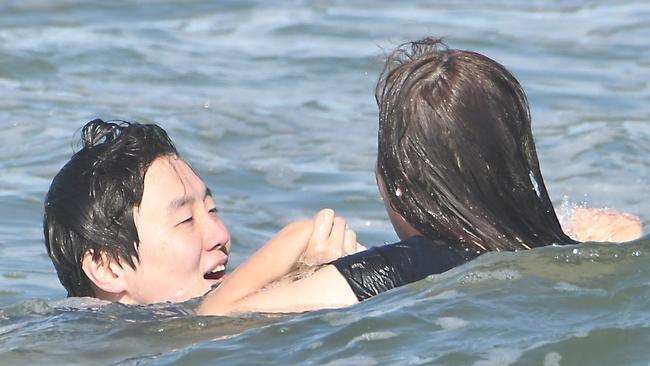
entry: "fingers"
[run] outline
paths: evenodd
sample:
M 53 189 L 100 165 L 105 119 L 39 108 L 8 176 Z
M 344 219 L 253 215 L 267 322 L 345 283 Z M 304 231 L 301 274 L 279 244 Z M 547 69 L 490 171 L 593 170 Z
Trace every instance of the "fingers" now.
M 307 244 L 307 247 L 301 261 L 308 265 L 322 264 L 328 255 L 328 242 L 334 223 L 334 210 L 327 208 L 319 211 L 316 215 L 313 221 L 313 227 L 312 232 Z
M 317 247 L 325 244 L 330 235 L 334 221 L 334 211 L 330 209 L 322 209 L 316 214 L 313 225 L 313 231 L 309 241 L 309 245 L 313 247 Z
M 357 244 L 357 237 L 355 232 L 347 227 L 346 220 L 340 217 L 335 217 L 334 211 L 330 209 L 323 209 L 317 213 L 313 222 L 313 229 L 306 249 L 301 261 L 309 265 L 325 263 L 346 255 L 353 254 L 366 248 Z
M 356 233 L 352 230 L 348 228 L 346 228 L 343 246 L 343 254 L 346 255 L 353 254 L 357 252 L 358 252 L 357 246 Z
M 334 220 L 333 226 L 328 240 L 330 247 L 334 248 L 338 251 L 343 251 L 343 247 L 345 235 L 347 227 L 346 221 L 340 217 L 336 217 Z
M 323 255 L 325 260 L 330 261 L 340 257 L 341 256 L 346 254 L 345 249 L 345 239 L 347 230 L 347 226 L 346 222 L 343 218 L 339 217 L 335 217 L 333 221 L 332 229 L 326 243 L 326 247 L 323 251 Z

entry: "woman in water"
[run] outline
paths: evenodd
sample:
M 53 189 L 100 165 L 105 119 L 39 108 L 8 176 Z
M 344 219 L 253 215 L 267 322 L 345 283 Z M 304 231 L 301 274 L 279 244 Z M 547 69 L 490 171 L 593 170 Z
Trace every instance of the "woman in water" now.
M 490 58 L 475 52 L 449 49 L 438 40 L 429 38 L 403 45 L 389 56 L 376 88 L 376 98 L 379 108 L 379 136 L 376 172 L 377 183 L 391 221 L 399 237 L 408 243 L 428 241 L 438 251 L 429 255 L 422 251 L 415 257 L 403 249 L 398 261 L 383 261 L 383 255 L 368 256 L 368 252 L 385 250 L 377 247 L 333 262 L 344 275 L 360 300 L 408 281 L 391 278 L 384 282 L 385 267 L 394 271 L 413 272 L 414 262 L 420 270 L 411 278 L 420 278 L 426 274 L 440 273 L 489 251 L 514 251 L 552 245 L 576 244 L 580 241 L 628 241 L 641 236 L 641 222 L 633 216 L 612 211 L 577 209 L 572 213 L 569 223 L 571 237 L 563 231 L 550 199 L 541 173 L 531 130 L 531 119 L 526 96 L 516 78 L 504 67 Z
M 376 97 L 379 108 L 379 142 L 376 174 L 381 193 L 392 221 L 400 238 L 417 234 L 454 244 L 455 251 L 467 260 L 487 251 L 528 249 L 553 244 L 573 244 L 577 242 L 563 232 L 550 199 L 540 170 L 531 129 L 531 119 L 526 96 L 516 78 L 501 65 L 487 57 L 474 52 L 448 49 L 437 39 L 424 39 L 399 48 L 389 57 L 376 89 Z M 589 210 L 578 210 L 575 215 L 574 236 L 579 239 L 620 241 L 629 240 L 639 236 L 640 223 L 630 216 Z

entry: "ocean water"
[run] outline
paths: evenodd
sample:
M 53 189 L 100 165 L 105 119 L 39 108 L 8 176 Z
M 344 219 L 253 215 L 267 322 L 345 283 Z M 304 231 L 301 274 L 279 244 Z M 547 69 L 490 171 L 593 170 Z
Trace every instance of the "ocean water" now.
M 132 307 L 83 299 L 67 299 L 44 249 L 41 228 L 42 200 L 53 176 L 78 146 L 79 129 L 85 122 L 98 117 L 160 123 L 211 188 L 234 239 L 233 265 L 241 263 L 287 222 L 312 215 L 321 207 L 333 207 L 357 231 L 360 242 L 373 245 L 396 240 L 379 198 L 373 174 L 378 116 L 372 92 L 386 53 L 400 43 L 430 35 L 444 37 L 450 47 L 477 50 L 501 62 L 518 76 L 530 100 L 537 146 L 547 186 L 557 206 L 583 205 L 616 208 L 650 221 L 650 4 L 645 1 L 552 0 L 519 2 L 514 0 L 380 1 L 161 1 L 7 0 L 0 5 L 0 365 L 46 364 L 117 365 L 290 364 L 325 365 L 646 365 L 650 364 L 650 238 L 626 244 L 597 244 L 514 253 L 491 253 L 446 273 L 395 290 L 349 308 L 288 315 L 253 314 L 236 317 L 198 317 L 192 313 L 193 304 Z

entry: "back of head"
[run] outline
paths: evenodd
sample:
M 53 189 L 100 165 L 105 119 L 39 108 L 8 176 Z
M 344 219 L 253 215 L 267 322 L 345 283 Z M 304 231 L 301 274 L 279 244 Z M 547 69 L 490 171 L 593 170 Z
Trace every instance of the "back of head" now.
M 426 39 L 401 46 L 389 58 L 377 86 L 376 95 L 380 113 L 378 171 L 384 183 L 391 207 L 419 232 L 432 239 L 441 239 L 454 243 L 461 254 L 469 258 L 486 251 L 523 249 L 551 244 L 573 242 L 562 232 L 542 178 L 531 131 L 529 110 L 525 95 L 516 79 L 501 65 L 487 57 L 474 52 L 448 49 L 438 40 Z
M 54 178 L 45 199 L 44 222 L 45 245 L 57 271 L 60 280 L 68 292 L 68 296 L 95 296 L 92 284 L 83 271 L 81 261 L 86 252 L 91 252 L 95 261 L 107 259 L 127 264 L 133 268 L 138 258 L 137 246 L 139 241 L 133 218 L 133 208 L 141 203 L 144 186 L 144 176 L 151 163 L 158 157 L 177 154 L 176 149 L 164 130 L 156 125 L 146 125 L 121 121 L 107 122 L 97 119 L 86 124 L 82 129 L 81 138 L 83 146 L 64 166 Z

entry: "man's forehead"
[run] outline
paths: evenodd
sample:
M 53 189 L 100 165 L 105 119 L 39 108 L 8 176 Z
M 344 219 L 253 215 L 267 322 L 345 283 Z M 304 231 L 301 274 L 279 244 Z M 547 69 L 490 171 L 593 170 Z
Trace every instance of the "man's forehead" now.
M 182 196 L 203 195 L 206 189 L 205 185 L 198 175 L 194 171 L 185 161 L 175 156 L 168 156 L 155 159 L 145 174 L 145 181 L 143 197 L 143 203 L 151 199 L 168 202 Z
M 182 184 L 182 180 L 189 178 L 188 173 L 195 175 L 186 162 L 175 156 L 163 156 L 155 159 L 150 165 L 145 174 L 145 190 L 147 183 L 172 183 L 176 182 Z

